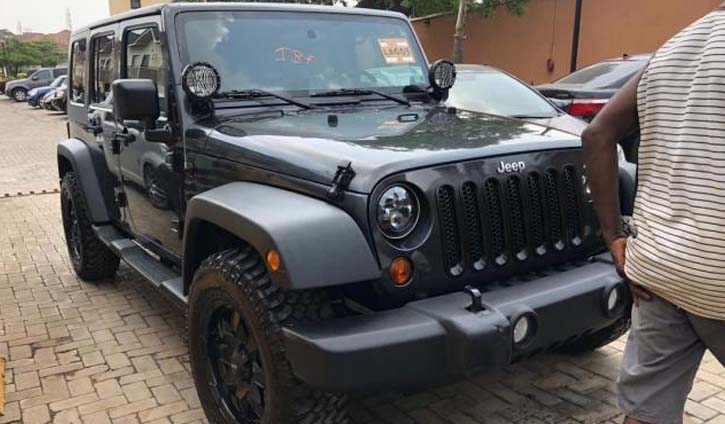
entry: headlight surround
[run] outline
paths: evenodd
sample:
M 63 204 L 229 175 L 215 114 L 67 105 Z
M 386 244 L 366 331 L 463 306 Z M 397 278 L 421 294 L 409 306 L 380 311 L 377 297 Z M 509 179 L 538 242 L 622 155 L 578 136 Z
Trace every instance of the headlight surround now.
M 387 238 L 394 239 L 401 239 L 407 236 L 415 229 L 420 217 L 420 202 L 415 192 L 411 189 L 402 185 L 394 185 L 387 188 L 378 199 L 377 209 L 376 213 L 378 225 L 381 231 Z

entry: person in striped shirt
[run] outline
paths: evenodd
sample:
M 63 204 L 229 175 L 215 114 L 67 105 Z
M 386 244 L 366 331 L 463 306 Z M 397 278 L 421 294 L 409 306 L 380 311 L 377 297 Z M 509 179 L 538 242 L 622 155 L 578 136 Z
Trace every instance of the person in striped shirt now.
M 630 284 L 635 303 L 632 312 L 632 325 L 623 357 L 618 385 L 620 407 L 626 416 L 625 423 L 682 424 L 686 400 L 704 353 L 708 348 L 721 363 L 725 363 L 725 4 L 688 27 L 660 48 L 646 67 L 617 93 L 586 130 L 582 137 L 589 184 L 605 240 L 611 252 L 616 269 Z M 631 234 L 623 234 L 617 183 L 617 141 L 638 129 L 641 136 L 638 156 L 637 185 Z

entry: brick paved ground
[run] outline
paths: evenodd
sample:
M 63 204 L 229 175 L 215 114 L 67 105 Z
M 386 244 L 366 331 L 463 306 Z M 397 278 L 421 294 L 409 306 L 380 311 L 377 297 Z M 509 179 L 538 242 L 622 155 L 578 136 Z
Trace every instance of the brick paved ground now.
M 47 112 L 26 110 L 24 106 L 0 99 L 0 189 L 0 354 L 8 358 L 6 374 L 6 414 L 0 422 L 47 423 L 187 423 L 204 422 L 189 370 L 188 353 L 182 341 L 183 316 L 164 301 L 133 272 L 124 266 L 114 280 L 94 285 L 77 280 L 70 270 L 59 219 L 57 194 L 26 195 L 3 198 L 2 193 L 37 192 L 57 187 L 52 175 L 55 169 L 54 146 L 63 133 L 63 121 Z M 578 357 L 546 355 L 512 367 L 495 375 L 468 379 L 451 385 L 414 393 L 387 392 L 356 396 L 353 403 L 354 423 L 444 423 L 465 424 L 488 423 L 614 423 L 622 421 L 615 406 L 615 381 L 623 347 L 621 340 L 597 352 Z M 725 370 L 709 355 L 702 367 L 688 405 L 689 423 L 725 424 Z M 14 130 L 32 126 L 32 140 L 16 134 Z

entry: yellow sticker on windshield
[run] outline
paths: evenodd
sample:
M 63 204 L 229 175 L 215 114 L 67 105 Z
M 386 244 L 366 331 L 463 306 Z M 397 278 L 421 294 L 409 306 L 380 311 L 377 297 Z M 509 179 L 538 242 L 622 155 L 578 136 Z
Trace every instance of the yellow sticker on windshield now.
M 378 39 L 379 46 L 387 64 L 391 65 L 415 63 L 415 58 L 407 39 L 403 38 L 387 38 L 385 39 Z

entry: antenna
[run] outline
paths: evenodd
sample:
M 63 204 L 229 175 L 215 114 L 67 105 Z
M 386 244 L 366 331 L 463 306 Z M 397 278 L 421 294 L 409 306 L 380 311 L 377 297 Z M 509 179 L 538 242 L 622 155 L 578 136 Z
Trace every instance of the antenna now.
M 23 28 L 22 23 L 19 19 L 17 22 L 16 30 L 18 35 L 24 34 L 23 33 Z

